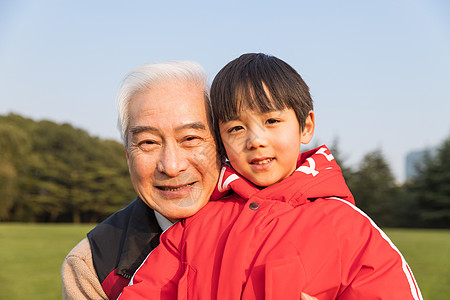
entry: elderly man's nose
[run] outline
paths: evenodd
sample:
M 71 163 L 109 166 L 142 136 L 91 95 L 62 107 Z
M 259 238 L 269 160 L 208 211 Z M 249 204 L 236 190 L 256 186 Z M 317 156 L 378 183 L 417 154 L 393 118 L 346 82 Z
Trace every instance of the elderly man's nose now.
M 171 145 L 166 145 L 163 149 L 162 153 L 158 162 L 158 171 L 172 177 L 176 176 L 187 169 L 188 164 L 185 156 L 181 150 L 177 146 Z

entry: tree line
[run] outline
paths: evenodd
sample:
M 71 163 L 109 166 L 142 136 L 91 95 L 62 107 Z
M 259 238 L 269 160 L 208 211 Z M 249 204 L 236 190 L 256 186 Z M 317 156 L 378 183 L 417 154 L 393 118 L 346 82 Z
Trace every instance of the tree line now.
M 35 121 L 16 114 L 0 115 L 0 221 L 29 222 L 100 222 L 112 213 L 124 207 L 136 197 L 129 176 L 124 147 L 120 142 L 90 136 L 86 131 L 75 128 L 69 124 L 58 124 L 47 120 Z M 346 166 L 336 142 L 331 148 L 333 154 L 340 165 L 348 185 L 356 200 L 357 205 L 382 227 L 421 227 L 450 228 L 450 137 L 432 154 L 427 155 L 424 162 L 417 167 L 417 175 L 402 185 L 397 184 L 386 160 L 379 149 L 367 154 L 356 168 Z
M 0 221 L 35 222 L 97 222 L 123 207 L 136 197 L 130 181 L 123 146 L 116 141 L 99 139 L 82 130 L 73 128 L 70 124 L 57 124 L 46 120 L 37 122 L 14 114 L 0 116 Z
M 340 151 L 334 146 L 331 150 L 342 170 L 348 186 L 355 198 L 356 205 L 372 218 L 380 227 L 446 228 L 450 228 L 450 136 L 434 151 L 427 151 L 423 161 L 416 165 L 416 175 L 402 184 L 397 183 L 381 150 L 375 150 L 365 155 L 357 167 L 353 169 L 348 167 L 343 163 Z

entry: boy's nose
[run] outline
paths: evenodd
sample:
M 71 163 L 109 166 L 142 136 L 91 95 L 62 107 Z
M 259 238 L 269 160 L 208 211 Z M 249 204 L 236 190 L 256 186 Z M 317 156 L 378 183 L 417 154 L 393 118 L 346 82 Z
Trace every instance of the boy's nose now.
M 268 141 L 263 132 L 253 132 L 248 136 L 247 141 L 247 149 L 252 150 L 250 149 L 255 149 L 261 147 L 266 147 L 268 143 Z

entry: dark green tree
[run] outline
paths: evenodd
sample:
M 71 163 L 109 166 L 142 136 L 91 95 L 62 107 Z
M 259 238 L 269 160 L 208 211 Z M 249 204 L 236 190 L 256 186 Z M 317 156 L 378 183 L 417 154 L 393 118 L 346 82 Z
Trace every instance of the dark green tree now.
M 104 140 L 91 136 L 85 131 L 74 128 L 69 124 L 59 124 L 49 121 L 42 121 L 38 122 L 13 114 L 5 116 L 0 116 L 0 145 L 1 149 L 0 164 L 0 221 L 23 221 L 28 222 L 37 221 L 52 222 L 56 221 L 95 222 L 100 221 L 113 212 L 123 207 L 136 197 L 129 178 L 124 149 L 123 145 L 116 141 Z
M 426 227 L 450 228 L 450 136 L 440 145 L 433 156 L 430 152 L 426 155 L 424 163 L 419 165 L 416 177 L 411 180 L 406 184 L 407 195 L 416 203 L 418 211 L 418 216 L 421 226 Z
M 20 196 L 20 182 L 22 179 L 22 175 L 29 161 L 29 157 L 31 150 L 31 142 L 28 134 L 18 126 L 11 122 L 1 122 L 0 118 L 0 198 L 1 202 L 0 209 L 0 220 L 11 220 L 11 215 L 10 213 L 12 208 L 15 204 L 15 200 Z
M 396 207 L 400 205 L 400 188 L 396 185 L 394 177 L 381 151 L 377 150 L 366 154 L 360 164 L 357 171 L 353 173 L 349 186 L 355 198 L 357 206 L 365 212 L 380 226 L 393 226 L 397 225 L 397 214 Z

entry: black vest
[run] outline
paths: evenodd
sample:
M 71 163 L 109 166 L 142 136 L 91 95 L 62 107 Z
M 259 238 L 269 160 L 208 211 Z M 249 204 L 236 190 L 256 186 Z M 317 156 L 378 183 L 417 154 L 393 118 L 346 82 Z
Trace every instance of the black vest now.
M 94 267 L 97 273 L 100 283 L 102 283 L 108 275 L 117 268 L 117 274 L 126 278 L 130 278 L 152 250 L 159 244 L 159 237 L 162 231 L 158 224 L 153 210 L 146 205 L 139 197 L 125 208 L 115 213 L 98 225 L 87 234 L 91 249 Z

